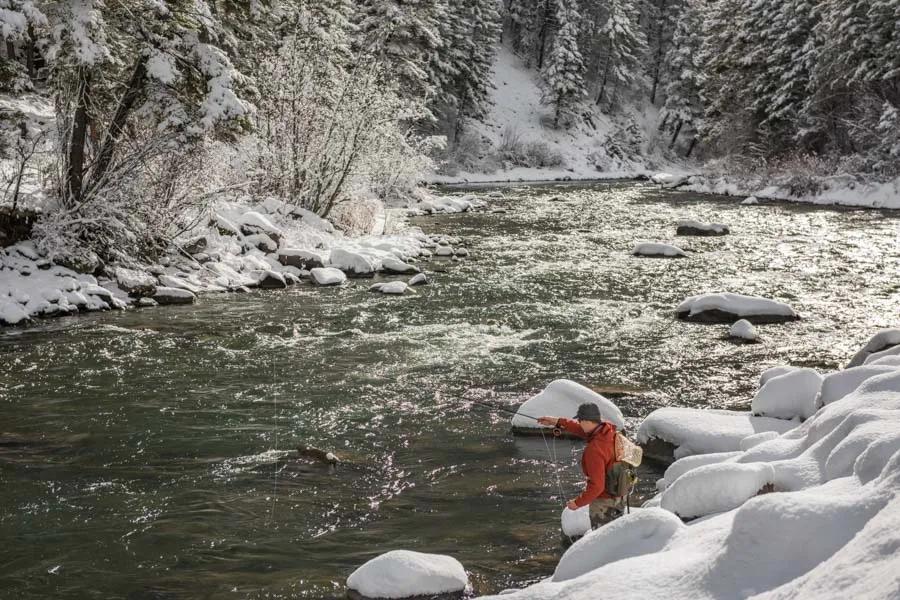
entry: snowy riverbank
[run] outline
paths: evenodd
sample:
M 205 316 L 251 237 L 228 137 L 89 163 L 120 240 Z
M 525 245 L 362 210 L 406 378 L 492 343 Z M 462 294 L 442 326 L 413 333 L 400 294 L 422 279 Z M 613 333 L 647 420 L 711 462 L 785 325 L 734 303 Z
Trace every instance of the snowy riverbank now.
M 91 311 L 175 304 L 189 304 L 206 294 L 247 291 L 251 288 L 280 289 L 296 284 L 341 285 L 347 277 L 368 278 L 380 273 L 410 279 L 422 270 L 415 263 L 428 260 L 461 260 L 469 254 L 456 238 L 430 237 L 418 229 L 406 226 L 405 215 L 469 211 L 479 204 L 477 198 L 426 197 L 413 208 L 375 211 L 364 225 L 367 233 L 355 236 L 342 234 L 333 224 L 307 211 L 272 198 L 256 201 L 245 199 L 218 203 L 196 227 L 172 242 L 167 252 L 151 264 L 128 261 L 103 266 L 95 256 L 82 257 L 78 262 L 44 256 L 35 241 L 25 241 L 0 249 L 0 325 L 20 325 L 36 319 Z M 423 282 L 421 278 L 409 281 L 414 285 Z

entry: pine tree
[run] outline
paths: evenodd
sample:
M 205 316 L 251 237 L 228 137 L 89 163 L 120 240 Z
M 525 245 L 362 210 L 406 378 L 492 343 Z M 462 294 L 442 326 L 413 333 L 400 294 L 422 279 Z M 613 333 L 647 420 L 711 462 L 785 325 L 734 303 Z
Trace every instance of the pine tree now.
M 610 104 L 614 104 L 618 90 L 628 88 L 637 81 L 647 49 L 646 40 L 638 25 L 638 13 L 634 0 L 608 0 L 608 17 L 600 32 L 600 63 L 599 86 L 596 102 L 599 106 L 608 93 Z
M 453 137 L 457 139 L 467 120 L 484 120 L 490 105 L 491 76 L 496 47 L 500 34 L 500 16 L 494 0 L 462 0 L 449 7 L 449 26 L 445 35 L 446 45 L 442 54 L 446 63 L 440 71 L 448 74 L 442 87 L 445 104 L 454 110 Z
M 700 48 L 702 39 L 701 16 L 699 0 L 692 0 L 687 3 L 676 26 L 670 48 L 665 59 L 665 69 L 670 75 L 665 91 L 665 103 L 661 112 L 662 122 L 661 127 L 672 133 L 671 145 L 675 144 L 683 128 L 694 132 L 687 155 L 692 153 L 696 140 L 696 132 L 699 128 L 703 110 L 700 95 L 702 68 L 700 61 Z
M 443 51 L 445 44 L 441 34 L 441 24 L 446 21 L 446 4 L 440 0 L 364 0 L 358 10 L 358 51 L 376 57 L 388 64 L 398 80 L 402 96 L 409 99 L 426 100 L 429 104 L 433 103 L 442 75 L 435 71 L 432 59 L 435 54 Z M 435 119 L 432 113 L 428 118 Z
M 553 43 L 542 73 L 543 94 L 542 101 L 554 107 L 554 126 L 558 127 L 560 123 L 569 121 L 576 106 L 586 94 L 584 82 L 584 61 L 578 46 L 578 24 L 580 17 L 573 0 L 560 0 L 557 12 L 557 20 L 560 26 Z

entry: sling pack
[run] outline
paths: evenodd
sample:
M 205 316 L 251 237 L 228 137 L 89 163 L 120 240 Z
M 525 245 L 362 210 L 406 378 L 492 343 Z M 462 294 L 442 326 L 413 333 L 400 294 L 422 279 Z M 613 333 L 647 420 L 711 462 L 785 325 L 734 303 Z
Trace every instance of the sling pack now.
M 635 486 L 637 479 L 634 469 L 642 463 L 642 449 L 620 433 L 617 433 L 615 441 L 615 451 L 616 461 L 609 468 L 606 475 L 606 490 L 611 496 L 619 498 L 630 496 Z

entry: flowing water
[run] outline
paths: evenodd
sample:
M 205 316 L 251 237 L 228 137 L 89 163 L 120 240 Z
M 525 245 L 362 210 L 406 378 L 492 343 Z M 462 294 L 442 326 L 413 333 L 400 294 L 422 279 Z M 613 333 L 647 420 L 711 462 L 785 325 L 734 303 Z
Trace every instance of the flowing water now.
M 749 400 L 761 369 L 783 362 L 828 369 L 838 367 L 876 328 L 898 324 L 899 216 L 885 213 L 780 205 L 741 207 L 732 200 L 661 191 L 637 184 L 512 188 L 491 206 L 510 209 L 504 214 L 489 212 L 415 219 L 425 231 L 464 237 L 473 257 L 463 262 L 434 262 L 434 284 L 404 298 L 367 294 L 368 280 L 331 290 L 302 285 L 282 291 L 205 298 L 195 306 L 87 315 L 0 334 L 0 598 L 322 598 L 344 596 L 343 582 L 356 566 L 384 551 L 397 548 L 452 554 L 465 564 L 479 594 L 546 578 L 562 551 L 558 522 L 562 502 L 579 490 L 578 447 L 566 442 L 510 436 L 507 415 L 484 412 L 465 398 L 514 406 L 555 378 L 569 377 L 601 390 L 613 390 L 633 429 L 650 410 L 663 405 L 722 406 Z M 796 323 L 760 327 L 764 344 L 743 347 L 724 340 L 725 327 L 686 324 L 673 320 L 673 309 L 685 296 L 708 291 L 753 293 L 788 301 L 806 318 Z M 730 224 L 733 236 L 678 239 L 693 257 L 681 260 L 637 259 L 628 254 L 635 240 L 672 240 L 676 219 L 689 217 Z M 336 468 L 297 458 L 293 449 L 302 444 L 335 451 L 345 462 Z M 642 471 L 645 492 L 660 474 L 650 466 Z M 562 495 L 554 473 L 554 454 L 558 460 Z

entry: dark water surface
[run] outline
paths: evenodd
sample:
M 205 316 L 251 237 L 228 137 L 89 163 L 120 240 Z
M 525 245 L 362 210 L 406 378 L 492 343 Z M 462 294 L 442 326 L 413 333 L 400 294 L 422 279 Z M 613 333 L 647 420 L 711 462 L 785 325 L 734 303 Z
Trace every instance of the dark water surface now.
M 761 369 L 781 362 L 835 369 L 877 328 L 897 324 L 900 301 L 900 217 L 886 213 L 778 205 L 742 207 L 731 200 L 668 192 L 633 184 L 562 188 L 536 187 L 511 190 L 493 205 L 512 209 L 506 214 L 482 213 L 417 219 L 423 230 L 464 237 L 473 258 L 461 263 L 435 263 L 434 285 L 404 299 L 367 294 L 368 280 L 329 290 L 300 285 L 285 291 L 202 299 L 196 306 L 110 313 L 51 321 L 29 330 L 0 333 L 0 598 L 318 598 L 342 596 L 345 577 L 363 561 L 395 547 L 453 554 L 470 570 L 478 593 L 518 586 L 550 575 L 561 552 L 559 533 L 560 498 L 548 450 L 558 452 L 565 496 L 578 492 L 577 445 L 509 436 L 507 416 L 493 415 L 458 400 L 462 397 L 515 405 L 557 377 L 568 377 L 595 387 L 620 386 L 633 393 L 617 400 L 633 426 L 652 409 L 663 405 L 722 406 L 749 399 Z M 765 344 L 738 347 L 723 339 L 726 328 L 674 322 L 672 309 L 687 295 L 709 291 L 753 293 L 788 301 L 806 318 L 798 323 L 760 327 Z M 680 245 L 695 254 L 686 260 L 636 259 L 628 254 L 635 241 L 671 240 L 679 217 L 728 223 L 735 234 L 722 238 L 681 238 Z M 301 443 L 335 451 L 347 461 L 337 468 L 294 459 L 291 449 Z M 643 479 L 649 487 L 659 472 L 646 471 Z

